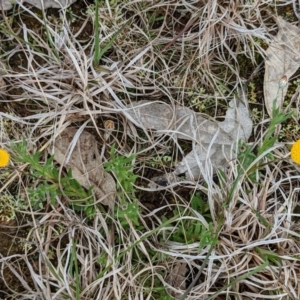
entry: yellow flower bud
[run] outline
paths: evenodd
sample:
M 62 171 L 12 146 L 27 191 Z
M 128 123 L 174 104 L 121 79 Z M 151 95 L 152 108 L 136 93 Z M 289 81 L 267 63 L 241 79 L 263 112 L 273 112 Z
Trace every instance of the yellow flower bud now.
M 0 167 L 4 167 L 8 165 L 10 158 L 10 157 L 9 153 L 5 150 L 0 148 Z
M 291 149 L 291 157 L 294 162 L 298 164 L 300 164 L 300 140 L 297 140 L 293 145 Z

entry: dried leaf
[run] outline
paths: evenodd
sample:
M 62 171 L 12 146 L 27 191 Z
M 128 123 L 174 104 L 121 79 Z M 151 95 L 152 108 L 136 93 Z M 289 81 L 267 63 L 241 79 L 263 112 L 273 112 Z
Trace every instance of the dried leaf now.
M 24 2 L 28 3 L 40 9 L 57 8 L 65 8 L 69 6 L 75 2 L 77 0 L 24 0 Z M 0 9 L 3 8 L 3 10 L 8 10 L 12 8 L 12 4 L 17 2 L 18 1 L 10 0 L 0 0 Z
M 247 141 L 251 134 L 253 125 L 247 106 L 247 99 L 245 95 L 241 95 L 230 102 L 224 121 L 220 122 L 210 120 L 206 117 L 187 108 L 176 105 L 172 106 L 165 103 L 157 102 L 152 102 L 144 100 L 132 103 L 128 108 L 133 108 L 125 112 L 136 125 L 145 129 L 152 129 L 159 130 L 159 133 L 173 134 L 180 139 L 193 140 L 193 150 L 183 158 L 183 160 L 177 165 L 173 174 L 175 177 L 166 175 L 164 180 L 159 177 L 161 182 L 174 183 L 174 178 L 179 174 L 185 173 L 187 178 L 199 178 L 202 172 L 201 167 L 208 158 L 216 169 L 222 167 L 230 160 L 233 159 L 235 146 L 239 140 Z
M 75 2 L 77 1 L 75 0 L 36 0 L 27 0 L 23 1 L 26 2 L 40 9 L 57 8 L 66 8 L 68 7 Z M 43 2 L 43 4 L 40 3 Z
M 111 175 L 105 172 L 102 166 L 102 161 L 97 146 L 96 138 L 88 132 L 84 131 L 81 133 L 79 137 L 68 161 L 65 161 L 69 154 L 71 144 L 77 131 L 75 128 L 67 128 L 56 140 L 54 144 L 54 159 L 59 163 L 67 168 L 72 170 L 73 177 L 84 187 L 88 189 L 92 186 L 94 186 L 93 190 L 97 198 L 102 204 L 107 205 L 112 209 L 114 205 L 116 188 L 115 182 Z
M 146 100 L 142 100 L 137 102 L 134 102 L 128 107 L 133 109 L 126 111 L 126 112 L 137 126 L 146 129 L 151 129 L 164 131 L 170 135 L 170 131 L 174 132 L 174 136 L 180 139 L 191 140 L 196 140 L 202 143 L 210 143 L 214 136 L 219 136 L 215 143 L 226 144 L 232 144 L 233 140 L 229 134 L 228 134 L 219 127 L 217 122 L 208 119 L 203 117 L 202 114 L 196 113 L 192 110 L 178 105 L 172 106 L 166 103 L 156 102 L 158 101 L 152 102 Z
M 230 135 L 235 142 L 238 138 L 244 141 L 247 141 L 251 135 L 253 127 L 253 123 L 249 115 L 248 102 L 246 95 L 243 92 L 243 90 L 239 90 L 239 95 L 229 102 L 229 107 L 226 112 L 225 119 L 223 122 L 219 122 L 218 124 L 221 129 Z
M 10 0 L 0 0 L 0 9 L 7 10 L 8 10 L 12 8 L 12 3 L 14 3 Z
M 214 140 L 212 139 L 207 143 L 198 143 L 193 146 L 193 150 L 183 158 L 183 159 L 176 167 L 174 173 L 175 175 L 185 173 L 186 177 L 197 179 L 201 177 L 205 163 L 209 158 L 214 168 L 222 168 L 227 165 L 228 161 L 232 160 L 235 156 L 236 145 L 239 140 L 247 141 L 250 136 L 252 131 L 253 123 L 249 115 L 248 109 L 241 100 L 236 98 L 229 103 L 229 107 L 226 113 L 225 120 L 218 123 L 218 127 L 230 137 L 227 143 L 223 143 L 223 139 L 218 142 L 219 135 L 214 134 Z M 246 98 L 245 96 L 241 98 L 246 102 Z
M 291 76 L 295 73 L 300 66 L 300 28 L 287 22 L 280 17 L 278 17 L 277 21 L 279 28 L 277 35 L 274 38 L 266 52 L 267 56 L 265 63 L 264 91 L 265 105 L 270 116 L 272 116 L 273 104 L 275 100 L 275 107 L 281 108 L 288 88 L 287 84 L 284 85 L 283 81 L 288 81 Z

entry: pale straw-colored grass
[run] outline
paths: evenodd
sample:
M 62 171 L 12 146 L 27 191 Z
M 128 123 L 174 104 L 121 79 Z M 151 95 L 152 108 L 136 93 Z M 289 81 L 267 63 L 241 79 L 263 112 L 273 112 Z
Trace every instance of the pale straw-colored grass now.
M 56 196 L 56 205 L 47 204 L 37 212 L 32 209 L 26 188 L 37 188 L 24 165 L 14 162 L 6 179 L 1 177 L 2 190 L 10 190 L 28 203 L 28 209 L 19 211 L 19 230 L 24 227 L 26 234 L 19 240 L 22 246 L 17 254 L 12 251 L 0 257 L 3 289 L 9 292 L 6 299 L 159 299 L 162 287 L 179 298 L 185 293 L 166 279 L 178 262 L 187 262 L 190 281 L 201 271 L 201 276 L 189 289 L 185 299 L 299 299 L 299 215 L 296 208 L 299 204 L 299 168 L 291 163 L 286 143 L 277 143 L 254 161 L 242 175 L 238 173 L 238 161 L 232 160 L 224 171 L 225 180 L 217 179 L 208 160 L 203 178 L 197 181 L 186 180 L 163 188 L 156 194 L 164 200 L 162 205 L 151 209 L 146 205 L 147 199 L 139 198 L 141 210 L 140 221 L 142 225 L 139 229 L 129 220 L 125 227 L 108 211 L 98 209 L 93 220 L 88 220 L 84 214 L 73 210 L 65 197 Z M 109 160 L 107 153 L 114 142 L 119 155 L 136 154 L 134 171 L 140 176 L 135 188 L 144 193 L 153 193 L 147 186 L 147 171 L 151 168 L 159 174 L 170 171 L 166 165 L 158 169 L 149 166 L 154 157 L 168 155 L 177 160 L 192 147 L 151 131 L 146 132 L 134 126 L 124 111 L 127 103 L 138 100 L 162 100 L 172 104 L 189 105 L 189 93 L 205 88 L 206 92 L 200 95 L 200 100 L 212 99 L 210 115 L 217 116 L 220 107 L 231 98 L 232 94 L 221 87 L 226 86 L 234 90 L 246 79 L 239 66 L 239 58 L 256 68 L 258 55 L 264 56 L 263 42 L 269 42 L 269 31 L 275 27 L 270 12 L 274 1 L 139 1 L 117 2 L 116 6 L 107 2 L 100 4 L 100 43 L 104 46 L 124 24 L 124 30 L 97 66 L 93 65 L 93 38 L 80 36 L 88 22 L 94 19 L 93 13 L 75 30 L 68 21 L 67 13 L 62 11 L 56 22 L 42 18 L 22 4 L 17 10 L 18 27 L 5 22 L 1 37 L 5 41 L 9 39 L 15 45 L 5 52 L 1 51 L 1 57 L 7 66 L 3 74 L 7 90 L 1 92 L 2 102 L 8 103 L 8 109 L 1 113 L 1 129 L 6 147 L 26 138 L 29 151 L 43 150 L 45 159 L 54 139 L 69 126 L 77 126 L 79 130 L 87 129 L 96 135 L 104 159 Z M 201 235 L 188 243 L 175 241 L 174 237 L 184 224 L 199 224 L 208 230 L 208 219 L 190 206 L 190 195 L 199 191 L 206 202 L 217 242 L 208 258 L 210 244 L 199 247 Z M 266 118 L 255 126 L 252 140 L 253 150 L 261 143 L 269 122 Z M 108 139 L 103 124 L 108 118 L 116 124 Z M 20 289 L 16 290 L 7 279 L 7 267 L 15 277 Z M 258 164 L 261 168 L 255 171 L 257 183 L 250 180 L 246 173 Z M 17 68 L 8 66 L 19 56 L 24 59 L 24 65 Z M 25 11 L 35 21 L 36 27 L 29 27 L 24 17 Z M 177 212 L 178 216 L 171 220 L 170 211 Z M 269 266 L 258 270 L 269 258 Z M 274 155 L 274 159 L 266 158 L 269 153 Z M 191 192 L 181 193 L 183 187 Z

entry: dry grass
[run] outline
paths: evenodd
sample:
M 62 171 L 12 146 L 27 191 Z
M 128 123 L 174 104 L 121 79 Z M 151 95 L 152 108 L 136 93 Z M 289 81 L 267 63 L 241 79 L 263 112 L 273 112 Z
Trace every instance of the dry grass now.
M 290 162 L 286 142 L 278 143 L 253 161 L 241 176 L 238 161 L 232 161 L 221 177 L 209 172 L 199 181 L 184 181 L 177 187 L 170 185 L 153 194 L 146 185 L 150 169 L 155 175 L 170 171 L 168 164 L 152 165 L 154 157 L 170 156 L 174 164 L 190 146 L 187 142 L 179 147 L 170 138 L 158 136 L 153 132 L 144 132 L 133 125 L 124 112 L 126 105 L 139 99 L 158 100 L 189 106 L 196 95 L 204 111 L 212 116 L 223 114 L 233 92 L 248 79 L 258 85 L 256 93 L 260 97 L 258 82 L 262 80 L 262 74 L 255 71 L 264 56 L 264 50 L 276 26 L 271 17 L 285 2 L 267 1 L 137 1 L 120 1 L 100 3 L 100 40 L 102 48 L 123 25 L 124 30 L 105 54 L 97 67 L 93 63 L 94 49 L 92 27 L 95 16 L 92 5 L 87 15 L 85 5 L 73 6 L 73 14 L 77 15 L 72 24 L 70 11 L 63 11 L 45 17 L 23 5 L 16 6 L 14 12 L 3 12 L 0 28 L 2 75 L 6 85 L 1 91 L 1 146 L 10 149 L 10 144 L 26 139 L 29 152 L 41 151 L 45 161 L 47 151 L 59 133 L 71 125 L 92 132 L 97 138 L 103 155 L 109 161 L 108 153 L 114 142 L 119 155 L 136 154 L 134 170 L 139 177 L 136 186 L 141 209 L 139 227 L 129 220 L 125 226 L 105 208 L 98 208 L 94 218 L 90 221 L 84 213 L 74 211 L 65 197 L 57 195 L 55 206 L 48 202 L 40 210 L 33 210 L 26 188 L 38 188 L 39 180 L 33 180 L 26 165 L 12 161 L 10 167 L 0 171 L 0 194 L 10 193 L 18 203 L 17 219 L 1 225 L 1 236 L 11 237 L 10 244 L 1 252 L 0 299 L 174 299 L 183 299 L 183 291 L 169 277 L 178 263 L 187 263 L 178 275 L 188 279 L 185 288 L 199 275 L 187 291 L 184 299 L 300 299 L 299 276 L 299 168 Z M 251 145 L 254 153 L 263 140 L 269 121 L 265 116 L 255 125 Z M 198 192 L 207 206 L 205 213 L 192 208 L 190 197 Z M 115 127 L 107 139 L 104 123 L 113 119 Z M 291 14 L 292 4 L 285 10 Z M 261 112 L 264 116 L 263 108 L 255 103 Z M 149 205 L 153 196 L 158 198 Z M 255 179 L 249 178 L 250 170 Z M 195 231 L 190 235 L 189 228 Z

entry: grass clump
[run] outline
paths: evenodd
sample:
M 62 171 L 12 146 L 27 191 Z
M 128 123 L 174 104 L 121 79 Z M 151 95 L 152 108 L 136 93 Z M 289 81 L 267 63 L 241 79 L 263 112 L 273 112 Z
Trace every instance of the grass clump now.
M 3 251 L 0 298 L 29 299 L 215 299 L 299 299 L 299 186 L 299 167 L 289 160 L 289 140 L 284 140 L 279 126 L 294 116 L 274 110 L 272 121 L 267 118 L 257 82 L 262 82 L 262 72 L 255 69 L 264 56 L 263 46 L 268 42 L 275 24 L 270 21 L 269 6 L 278 7 L 276 1 L 202 1 L 196 3 L 159 1 L 154 4 L 139 0 L 134 2 L 98 1 L 88 7 L 83 1 L 66 10 L 40 12 L 36 13 L 21 4 L 12 12 L 3 12 L 6 17 L 0 28 L 0 56 L 4 64 L 0 69 L 5 85 L 1 89 L 1 144 L 12 144 L 10 166 L 1 170 L 0 198 L 10 204 L 1 213 L 16 220 L 14 238 L 23 240 L 18 252 Z M 127 105 L 139 100 L 157 100 L 176 105 L 190 106 L 215 118 L 225 114 L 226 106 L 239 86 L 249 78 L 250 110 L 255 106 L 255 123 L 250 143 L 237 143 L 237 159 L 228 162 L 228 166 L 214 174 L 208 161 L 206 176 L 197 180 L 183 180 L 153 193 L 146 184 L 154 176 L 170 172 L 191 146 L 189 142 L 181 144 L 154 131 L 137 128 L 126 115 Z M 83 188 L 72 176 L 72 172 L 61 170 L 43 151 L 69 126 L 93 133 L 97 139 L 98 147 L 105 159 L 104 169 L 114 175 L 117 187 L 116 203 L 112 210 L 94 203 L 93 190 Z M 291 158 L 298 163 L 298 140 L 292 147 Z M 0 166 L 8 166 L 7 152 L 0 152 Z M 10 242 L 11 237 L 5 239 L 7 226 L 1 225 L 1 240 Z M 16 199 L 22 199 L 24 205 L 11 205 Z M 108 133 L 107 120 L 116 125 Z M 40 144 L 42 151 L 31 151 Z M 184 286 L 174 279 L 184 279 Z

